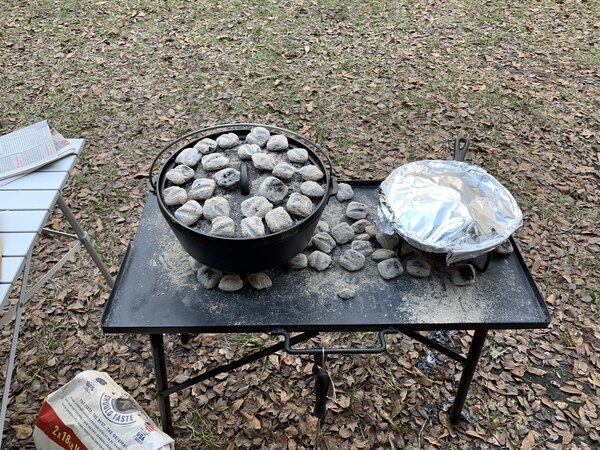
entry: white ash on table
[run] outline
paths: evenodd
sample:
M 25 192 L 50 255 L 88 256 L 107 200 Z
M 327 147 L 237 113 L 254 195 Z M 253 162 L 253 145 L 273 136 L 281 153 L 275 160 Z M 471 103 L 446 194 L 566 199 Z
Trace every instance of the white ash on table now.
M 218 288 L 229 293 L 243 289 L 263 290 L 272 286 L 278 278 L 310 271 L 318 277 L 323 279 L 327 286 L 338 285 L 334 293 L 342 300 L 348 300 L 354 297 L 358 287 L 365 283 L 392 283 L 403 277 L 410 277 L 415 280 L 430 278 L 435 265 L 442 267 L 448 282 L 458 287 L 467 286 L 475 282 L 476 276 L 474 267 L 468 263 L 461 263 L 446 267 L 443 261 L 445 255 L 435 255 L 424 253 L 402 241 L 398 236 L 391 236 L 383 234 L 374 223 L 376 212 L 375 202 L 355 200 L 351 185 L 339 183 L 342 201 L 332 197 L 317 225 L 313 238 L 305 250 L 288 261 L 287 268 L 245 275 L 233 274 L 225 274 L 220 271 L 206 267 L 191 258 L 192 267 L 197 273 L 198 283 L 206 289 Z M 496 248 L 496 253 L 505 255 L 512 252 L 512 247 L 508 241 Z M 249 203 L 246 207 L 261 210 L 261 201 Z M 338 282 L 344 277 L 347 281 L 349 276 L 356 280 L 356 284 Z
M 326 192 L 326 176 L 306 149 L 291 144 L 285 135 L 271 134 L 265 127 L 253 127 L 244 140 L 234 133 L 226 133 L 219 136 L 215 140 L 207 138 L 201 140 L 192 147 L 182 149 L 177 156 L 173 167 L 165 173 L 166 183 L 161 197 L 179 222 L 203 234 L 216 236 L 249 239 L 280 232 L 292 227 L 311 215 L 317 208 Z M 240 188 L 242 163 L 246 164 L 250 181 L 249 185 L 250 195 L 241 195 Z

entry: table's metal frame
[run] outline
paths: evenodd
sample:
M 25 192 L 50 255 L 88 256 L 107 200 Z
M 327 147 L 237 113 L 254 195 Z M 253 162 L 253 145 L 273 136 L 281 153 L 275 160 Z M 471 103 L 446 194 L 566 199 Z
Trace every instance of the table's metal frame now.
M 379 332 L 380 342 L 379 347 L 355 349 L 293 349 L 293 345 L 306 341 L 318 335 L 316 331 L 306 332 L 292 336 L 284 330 L 273 330 L 272 334 L 285 336 L 283 341 L 247 355 L 233 362 L 214 368 L 180 383 L 169 386 L 167 364 L 164 347 L 163 334 L 150 334 L 156 381 L 156 386 L 160 412 L 161 425 L 164 432 L 173 436 L 172 413 L 170 403 L 170 395 L 216 376 L 236 369 L 282 350 L 290 354 L 303 355 L 312 355 L 315 359 L 315 364 L 322 367 L 324 356 L 336 354 L 369 354 L 382 353 L 386 351 L 385 334 L 401 333 L 420 342 L 464 365 L 453 404 L 450 413 L 450 422 L 455 425 L 460 421 L 462 410 L 489 330 L 485 329 L 475 331 L 466 357 L 415 331 L 392 328 L 387 328 Z M 182 334 L 182 340 L 187 340 L 187 336 Z
M 293 355 L 307 355 L 315 359 L 315 367 L 322 367 L 325 356 L 339 354 L 366 354 L 381 353 L 386 350 L 386 335 L 394 333 L 400 333 L 420 342 L 463 365 L 461 376 L 450 412 L 450 421 L 455 424 L 460 420 L 463 407 L 489 330 L 546 328 L 551 319 L 542 298 L 513 240 L 515 264 L 521 268 L 527 290 L 531 290 L 532 309 L 528 309 L 532 316 L 518 316 L 522 320 L 501 316 L 507 320 L 470 321 L 451 323 L 408 321 L 397 315 L 399 321 L 389 320 L 374 321 L 372 316 L 363 322 L 355 317 L 346 322 L 321 321 L 313 316 L 309 318 L 271 317 L 264 321 L 252 315 L 254 321 L 231 322 L 228 315 L 220 315 L 218 324 L 192 321 L 174 322 L 171 316 L 165 321 L 162 315 L 156 321 L 154 312 L 140 318 L 141 311 L 132 320 L 133 306 L 139 308 L 152 302 L 151 295 L 159 295 L 155 298 L 164 308 L 166 295 L 170 295 L 161 283 L 159 288 L 152 282 L 147 283 L 145 277 L 136 277 L 131 261 L 143 256 L 145 262 L 155 257 L 156 246 L 148 246 L 148 239 L 159 239 L 154 235 L 146 236 L 150 228 L 142 228 L 144 217 L 154 217 L 158 212 L 155 205 L 147 204 L 135 239 L 128 249 L 111 296 L 106 306 L 102 321 L 103 330 L 108 333 L 145 334 L 150 336 L 156 380 L 157 393 L 163 430 L 169 434 L 173 433 L 170 395 L 223 373 L 231 371 L 281 350 Z M 242 357 L 237 360 L 192 377 L 183 382 L 170 385 L 163 336 L 167 334 L 180 335 L 184 344 L 188 340 L 189 334 L 208 333 L 229 334 L 227 333 L 260 332 L 284 337 L 282 341 Z M 370 332 L 379 333 L 379 343 L 370 348 L 299 348 L 294 346 L 323 332 Z M 422 333 L 436 330 L 474 331 L 466 357 L 438 342 L 431 335 L 427 336 Z M 320 415 L 325 404 L 323 390 L 315 389 Z M 124 303 L 115 310 L 113 294 Z M 204 292 L 203 301 L 210 302 L 211 293 Z M 353 185 L 367 187 L 371 183 L 358 181 Z M 221 302 L 219 291 L 213 293 L 215 302 Z M 482 266 L 482 270 L 490 263 L 488 259 Z M 137 248 L 138 235 L 143 236 Z M 139 284 L 142 290 L 132 289 Z M 145 266 L 143 270 L 156 270 Z M 146 253 L 147 248 L 155 249 Z M 177 310 L 174 317 L 182 312 Z M 535 312 L 535 304 L 540 308 Z

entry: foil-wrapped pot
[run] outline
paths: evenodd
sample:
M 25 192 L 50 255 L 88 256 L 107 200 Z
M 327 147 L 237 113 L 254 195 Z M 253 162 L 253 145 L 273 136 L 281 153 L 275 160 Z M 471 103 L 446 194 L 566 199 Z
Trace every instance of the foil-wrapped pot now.
M 390 234 L 397 233 L 411 245 L 426 252 L 445 253 L 447 263 L 474 258 L 489 251 L 506 239 L 522 224 L 522 213 L 514 198 L 504 186 L 484 170 L 476 165 L 457 161 L 425 160 L 406 164 L 394 170 L 379 187 L 378 225 L 383 232 Z

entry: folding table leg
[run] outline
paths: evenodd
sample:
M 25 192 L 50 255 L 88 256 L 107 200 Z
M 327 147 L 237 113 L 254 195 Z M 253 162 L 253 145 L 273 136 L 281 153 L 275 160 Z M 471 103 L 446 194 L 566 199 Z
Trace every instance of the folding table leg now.
M 169 435 L 173 436 L 172 416 L 169 395 L 162 395 L 160 394 L 168 388 L 168 383 L 163 336 L 162 334 L 151 334 L 150 337 L 153 356 L 156 382 L 156 386 L 160 411 L 162 430 Z
M 4 431 L 4 425 L 9 399 L 12 376 L 16 354 L 16 350 L 20 328 L 22 309 L 26 299 L 27 290 L 31 258 L 31 253 L 29 253 L 26 258 L 23 274 L 19 298 L 15 312 L 15 321 L 8 362 L 7 370 L 4 382 L 4 386 L 2 399 L 2 403 L 0 411 L 0 450 L 2 447 L 2 443 Z
M 463 370 L 460 381 L 450 415 L 450 422 L 455 425 L 459 422 L 468 391 L 476 369 L 487 336 L 488 330 L 476 330 L 474 334 Z
M 84 231 L 74 215 L 60 194 L 57 200 L 57 205 L 75 232 L 79 240 L 85 247 L 92 259 L 103 275 L 108 285 L 112 288 L 115 282 L 112 276 L 93 246 L 88 236 L 87 232 Z

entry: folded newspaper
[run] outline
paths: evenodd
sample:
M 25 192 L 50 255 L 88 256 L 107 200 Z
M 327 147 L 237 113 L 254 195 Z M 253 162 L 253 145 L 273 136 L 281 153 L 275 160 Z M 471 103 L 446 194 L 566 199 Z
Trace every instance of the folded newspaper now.
M 7 184 L 17 178 L 65 156 L 76 153 L 76 149 L 46 120 L 37 123 L 4 135 L 0 137 L 0 186 Z

